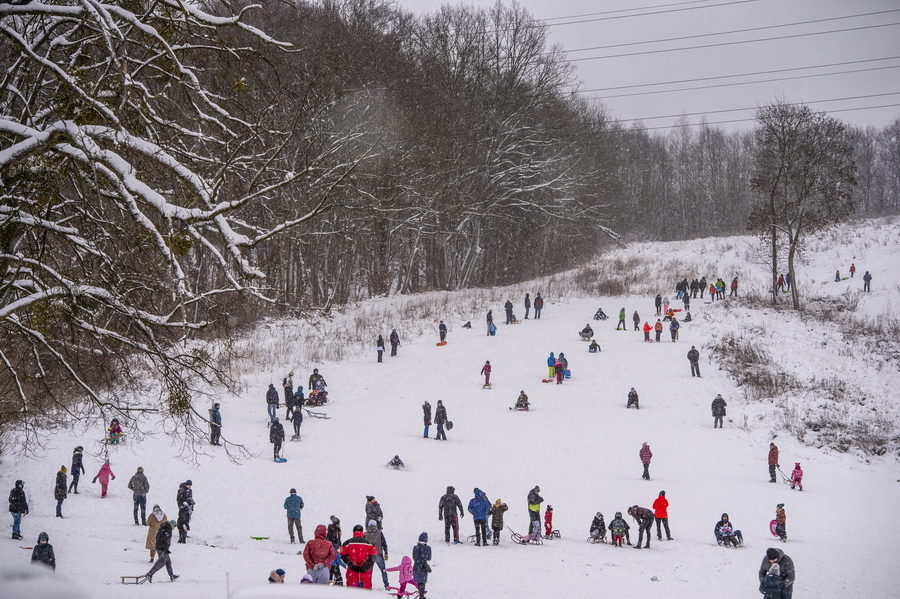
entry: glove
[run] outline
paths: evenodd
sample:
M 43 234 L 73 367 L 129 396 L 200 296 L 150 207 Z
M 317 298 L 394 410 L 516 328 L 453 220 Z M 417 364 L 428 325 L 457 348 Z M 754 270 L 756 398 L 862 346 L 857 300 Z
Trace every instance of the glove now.
M 441 515 L 439 515 L 439 521 L 442 521 L 443 519 Z
M 324 567 L 325 566 L 321 563 L 316 563 L 313 569 L 313 570 L 318 571 L 323 569 Z
M 115 476 L 113 476 L 112 475 L 111 480 L 115 480 Z
M 389 561 L 388 553 L 386 551 L 384 554 L 384 558 L 385 562 Z
M 96 478 L 94 479 L 93 479 L 92 483 L 95 484 L 96 484 L 97 480 Z

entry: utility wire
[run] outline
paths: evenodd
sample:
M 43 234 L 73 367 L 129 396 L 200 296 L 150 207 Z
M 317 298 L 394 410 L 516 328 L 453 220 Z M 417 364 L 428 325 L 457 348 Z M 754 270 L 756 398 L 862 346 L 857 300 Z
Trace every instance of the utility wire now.
M 627 9 L 623 9 L 582 14 L 557 17 L 543 18 L 539 20 L 546 21 L 572 19 L 594 16 L 614 14 L 661 8 L 667 8 L 679 6 L 709 2 L 711 0 L 691 0 L 693 1 L 667 4 L 654 5 Z M 698 7 L 702 9 L 707 7 Z
M 581 90 L 581 93 L 587 93 L 601 91 L 610 91 L 622 89 L 628 89 L 652 86 L 668 85 L 684 83 L 688 83 L 740 77 L 761 75 L 812 69 L 823 68 L 882 61 L 900 59 L 900 56 L 888 57 L 850 61 L 781 69 L 717 76 L 650 83 Z
M 745 4 L 760 1 L 758 0 L 734 0 L 736 1 L 693 7 L 679 8 L 662 10 L 637 14 L 611 16 L 580 20 L 568 21 L 557 23 L 545 23 L 548 19 L 541 19 L 539 24 L 533 26 L 536 27 L 541 27 L 545 26 L 552 27 L 567 25 L 614 20 L 655 15 L 681 12 L 735 5 Z M 616 13 L 622 11 L 612 11 Z M 601 15 L 607 13 L 597 13 Z M 640 9 L 630 9 L 633 10 L 642 10 Z
M 835 72 L 775 78 L 741 82 L 728 83 L 663 90 L 658 90 L 620 94 L 600 96 L 589 96 L 585 99 L 605 99 L 651 95 L 719 88 L 731 87 L 781 81 L 791 81 L 836 75 L 861 73 L 875 71 L 895 69 L 900 68 L 900 64 L 891 66 L 875 67 L 867 69 L 857 69 Z
M 821 19 L 774 25 L 764 26 L 742 29 L 693 35 L 625 43 L 565 50 L 566 53 L 605 49 L 677 41 L 743 33 L 813 24 L 879 15 L 900 12 L 900 8 L 894 9 L 846 16 L 825 18 Z M 552 52 L 544 52 L 549 55 Z
M 603 56 L 567 59 L 567 62 L 576 62 L 643 55 L 699 49 L 727 46 L 742 44 L 798 38 L 845 32 L 896 26 L 900 23 L 888 23 L 886 24 L 881 24 L 834 30 L 765 38 L 754 39 L 702 45 L 659 50 L 652 50 L 637 52 Z

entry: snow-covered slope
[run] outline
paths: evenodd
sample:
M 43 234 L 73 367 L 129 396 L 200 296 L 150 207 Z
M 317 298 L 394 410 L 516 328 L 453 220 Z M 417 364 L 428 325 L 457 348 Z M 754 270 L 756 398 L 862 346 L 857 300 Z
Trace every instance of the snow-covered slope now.
M 809 339 L 807 321 L 733 301 L 691 304 L 696 321 L 682 326 L 680 341 L 645 344 L 641 333 L 615 330 L 615 320 L 592 324 L 603 352 L 591 355 L 576 335 L 600 305 L 613 317 L 621 307 L 651 319 L 653 278 L 634 285 L 631 296 L 584 298 L 570 287 L 564 299 L 550 290 L 566 288 L 564 276 L 514 288 L 517 314 L 525 291 L 543 291 L 547 302 L 541 319 L 500 327 L 496 337 L 485 336 L 482 305 L 490 306 L 501 323 L 503 290 L 464 292 L 459 302 L 432 302 L 448 309 L 410 322 L 409 298 L 379 299 L 335 320 L 379 314 L 389 328 L 393 309 L 402 310 L 404 341 L 398 356 L 376 364 L 374 349 L 356 357 L 352 339 L 347 339 L 342 362 L 311 362 L 300 358 L 319 350 L 297 344 L 286 323 L 259 331 L 248 345 L 274 345 L 261 370 L 243 375 L 241 397 L 221 396 L 224 440 L 243 445 L 255 455 L 236 464 L 219 448 L 204 448 L 194 461 L 183 457 L 182 444 L 159 427 L 143 439 L 110 450 L 115 479 L 105 500 L 90 481 L 102 462 L 99 430 L 52 431 L 38 456 L 9 456 L 0 467 L 0 485 L 9 490 L 17 478 L 25 480 L 32 511 L 22 524 L 25 541 L 0 540 L 0 560 L 26 566 L 38 532 L 47 531 L 56 550 L 58 569 L 94 598 L 159 597 L 225 598 L 227 587 L 264 582 L 270 569 L 285 568 L 289 584 L 297 584 L 304 571 L 299 546 L 289 544 L 282 502 L 294 486 L 307 504 L 302 516 L 306 538 L 333 513 L 342 520 L 345 535 L 364 518 L 365 495 L 374 495 L 382 506 L 391 566 L 410 553 L 419 533 L 427 530 L 435 553 L 428 597 L 588 597 L 606 594 L 672 599 L 728 595 L 758 597 L 756 573 L 766 547 L 778 545 L 795 560 L 795 597 L 888 597 L 895 594 L 893 531 L 899 526 L 900 470 L 895 457 L 835 452 L 783 434 L 779 405 L 751 402 L 712 361 L 708 347 L 723 334 L 745 327 L 747 334 L 785 339 L 765 346 L 788 348 L 772 360 L 799 372 L 866 379 L 886 409 L 897 409 L 896 364 L 875 354 L 852 357 L 874 365 L 868 373 L 844 371 L 849 355 L 832 363 Z M 872 293 L 860 300 L 858 312 L 877 318 L 897 318 L 897 222 L 870 222 L 853 234 L 823 236 L 808 253 L 815 295 L 838 297 L 868 269 L 875 275 Z M 505 533 L 500 547 L 445 546 L 436 506 L 447 485 L 453 485 L 466 505 L 475 486 L 508 503 L 507 526 L 522 534 L 527 527 L 526 494 L 538 484 L 563 538 L 539 546 L 515 546 Z M 119 585 L 119 575 L 147 572 L 146 528 L 133 526 L 127 481 L 140 465 L 152 484 L 147 504 L 159 503 L 174 520 L 177 484 L 191 478 L 197 505 L 188 545 L 173 545 L 172 560 L 180 580 L 126 588 Z M 287 464 L 273 464 L 266 426 L 265 389 L 292 368 L 302 385 L 314 365 L 326 376 L 333 404 L 326 408 L 331 420 L 305 419 L 301 443 L 286 443 Z M 666 256 L 666 264 L 698 265 L 696 271 L 660 273 L 656 284 L 674 285 L 675 276 L 730 276 L 739 272 L 746 293 L 764 284 L 765 268 L 753 263 L 748 237 L 669 244 L 645 244 L 621 251 L 620 260 Z M 667 491 L 673 542 L 652 540 L 649 552 L 586 543 L 588 525 L 597 510 L 608 520 L 633 504 L 649 507 L 661 489 Z M 54 518 L 53 478 L 78 443 L 87 448 L 81 494 L 66 499 L 63 520 Z M 766 453 L 774 433 L 786 473 L 799 460 L 805 472 L 803 493 L 767 481 Z M 423 439 L 421 403 L 443 399 L 454 426 L 446 442 Z M 743 532 L 746 548 L 729 551 L 716 545 L 711 530 L 724 511 Z M 562 385 L 541 383 L 549 352 L 565 352 L 573 377 Z M 767 531 L 777 503 L 786 503 L 788 542 L 782 545 Z M 729 403 L 725 429 L 713 429 L 709 404 L 718 392 Z M 452 323 L 448 346 L 435 347 L 436 334 L 427 334 L 435 317 Z M 645 440 L 654 451 L 650 482 L 642 481 L 638 451 Z M 685 354 L 693 344 L 701 350 L 702 379 L 691 378 Z M 853 260 L 859 272 L 853 281 L 827 284 L 835 269 L 845 270 Z M 520 389 L 530 395 L 532 412 L 510 412 Z M 486 359 L 493 365 L 493 389 L 483 390 L 479 372 Z M 632 385 L 641 394 L 641 410 L 625 410 L 626 394 Z M 383 466 L 396 453 L 408 464 L 404 472 Z M 469 514 L 460 522 L 463 536 L 473 533 Z M 319 327 L 335 332 L 343 325 L 334 322 Z M 459 319 L 473 321 L 473 329 L 460 328 Z

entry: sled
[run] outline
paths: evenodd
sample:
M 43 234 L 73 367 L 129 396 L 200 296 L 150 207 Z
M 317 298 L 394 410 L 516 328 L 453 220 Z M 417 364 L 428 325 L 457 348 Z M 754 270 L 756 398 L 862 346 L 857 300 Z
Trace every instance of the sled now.
M 777 521 L 773 519 L 774 520 L 771 520 L 769 528 L 770 528 L 770 531 L 773 536 L 777 537 L 779 536 L 776 529 L 777 529 Z
M 484 384 L 482 388 L 485 389 L 491 389 L 492 387 L 492 385 L 490 384 Z
M 546 535 L 543 537 L 549 540 L 552 539 L 560 539 L 561 535 L 559 531 L 557 530 L 553 530 L 549 535 Z
M 518 544 L 527 545 L 542 545 L 543 543 L 542 539 L 539 537 L 536 539 L 529 539 L 520 535 L 508 527 L 505 527 L 509 530 L 512 541 Z
M 591 544 L 606 544 L 607 542 L 605 535 L 601 537 L 597 537 L 589 536 L 586 540 Z
M 497 327 L 492 322 L 489 330 L 489 334 L 492 336 L 494 336 L 496 335 Z
M 117 445 L 125 441 L 125 437 L 127 436 L 123 433 L 115 438 L 106 438 L 100 442 L 103 444 L 109 446 L 113 445 Z
M 288 459 L 281 457 L 277 458 L 275 458 L 272 460 L 276 463 L 286 463 Z
M 447 343 L 446 341 L 442 341 L 437 343 L 436 342 L 436 346 L 443 346 L 447 345 Z
M 553 382 L 553 379 L 545 379 L 547 378 L 541 380 L 542 383 L 549 383 Z
M 568 379 L 571 378 L 571 374 L 570 370 L 567 369 L 563 371 L 563 377 L 564 379 Z
M 522 322 L 522 320 L 511 320 L 510 319 L 509 324 L 521 324 Z
M 148 580 L 147 575 L 141 575 L 137 576 L 120 576 L 122 584 L 129 585 L 138 585 L 142 584 Z
M 323 412 L 315 412 L 308 409 L 304 408 L 304 410 L 309 417 L 324 419 L 330 419 L 330 416 Z
M 299 442 L 300 440 L 300 436 L 298 435 L 293 435 L 290 439 L 291 442 Z
M 417 588 L 411 584 L 407 584 L 407 589 L 411 588 L 412 590 L 408 590 L 401 593 L 398 587 L 387 586 L 386 589 L 389 595 L 395 597 L 406 599 L 419 599 L 419 594 Z
M 477 535 L 471 535 L 467 537 L 466 542 L 474 544 L 478 542 Z M 486 531 L 486 539 L 488 540 L 492 539 L 492 531 L 489 527 Z M 487 544 L 485 542 L 485 547 Z
M 452 421 L 447 421 L 446 426 L 447 430 L 452 430 L 453 426 L 453 425 Z
M 250 538 L 254 540 L 267 540 L 271 537 L 265 536 L 266 537 L 260 536 L 251 536 Z
M 780 467 L 777 467 L 778 472 L 781 474 L 784 484 L 789 484 L 792 482 L 792 478 L 786 475 L 785 475 L 783 471 L 781 471 Z
M 509 410 L 514 411 L 521 411 L 525 412 L 529 411 L 529 408 L 527 407 L 510 407 Z

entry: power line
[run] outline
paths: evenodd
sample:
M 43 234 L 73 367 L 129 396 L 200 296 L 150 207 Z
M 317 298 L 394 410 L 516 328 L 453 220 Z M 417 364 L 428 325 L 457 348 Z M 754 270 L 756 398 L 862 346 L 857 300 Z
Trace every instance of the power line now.
M 584 90 L 580 90 L 580 93 L 587 93 L 601 91 L 609 91 L 623 89 L 628 89 L 644 87 L 696 82 L 750 76 L 780 73 L 811 69 L 832 67 L 881 61 L 900 59 L 900 56 L 888 57 L 850 61 L 781 69 L 717 76 L 687 79 L 642 84 L 638 84 L 601 88 L 595 88 Z
M 627 9 L 623 9 L 590 13 L 557 17 L 543 18 L 539 20 L 546 21 L 559 20 L 580 18 L 584 17 L 601 15 L 616 14 L 620 13 L 671 7 L 708 2 L 710 0 L 690 0 L 692 1 L 667 4 L 654 5 Z
M 751 40 L 744 40 L 702 45 L 677 48 L 644 51 L 611 55 L 570 59 L 566 59 L 567 62 L 580 62 L 584 61 L 626 57 L 671 52 L 718 47 L 778 40 L 791 39 L 846 32 L 880 28 L 900 25 L 900 23 L 896 22 L 894 23 L 880 24 L 827 31 L 762 38 Z
M 758 0 L 736 0 L 734 1 L 695 7 L 679 8 L 656 11 L 637 14 L 612 16 L 555 23 L 541 23 L 535 27 L 545 26 L 552 27 L 575 24 L 606 21 L 638 17 L 698 10 L 750 3 L 760 1 Z M 541 21 L 546 21 L 552 19 L 541 19 Z M 613 12 L 623 12 L 621 11 L 610 11 Z M 609 14 L 607 13 L 596 13 L 599 14 Z M 640 9 L 630 9 L 633 10 L 642 10 Z
M 796 76 L 765 79 L 752 81 L 729 83 L 664 90 L 659 90 L 600 96 L 590 96 L 585 99 L 607 99 L 651 95 L 680 92 L 748 85 L 771 82 L 784 81 L 794 81 L 804 79 L 846 74 L 851 74 L 894 69 L 900 68 L 900 64 L 891 66 L 877 67 L 866 69 L 856 69 L 831 73 L 824 73 Z
M 677 41 L 743 33 L 813 24 L 879 15 L 896 12 L 900 12 L 900 8 L 888 10 L 836 17 L 782 24 L 756 27 L 743 29 L 676 37 L 608 45 L 574 49 L 566 49 L 566 53 L 605 49 Z

